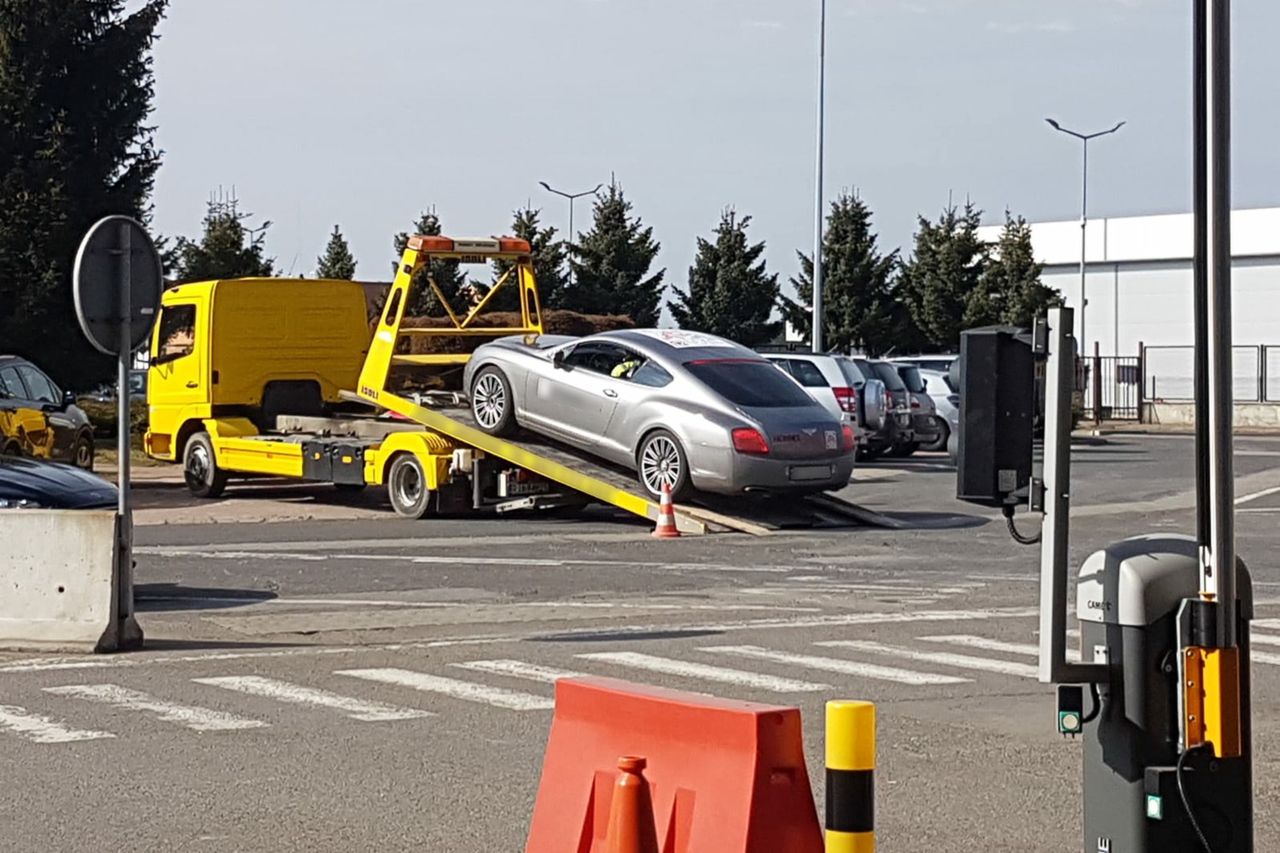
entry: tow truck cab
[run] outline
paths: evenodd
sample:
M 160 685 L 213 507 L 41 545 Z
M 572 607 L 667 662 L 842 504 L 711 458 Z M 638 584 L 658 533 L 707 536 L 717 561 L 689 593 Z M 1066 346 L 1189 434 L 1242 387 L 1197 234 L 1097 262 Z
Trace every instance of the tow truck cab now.
M 152 457 L 169 461 L 181 460 L 188 438 L 206 429 L 206 419 L 245 419 L 261 433 L 274 429 L 277 415 L 322 416 L 344 407 L 340 391 L 354 388 L 371 340 L 364 286 L 350 281 L 248 278 L 183 284 L 163 293 L 161 313 L 153 334 L 148 382 L 149 427 L 144 440 L 145 451 Z

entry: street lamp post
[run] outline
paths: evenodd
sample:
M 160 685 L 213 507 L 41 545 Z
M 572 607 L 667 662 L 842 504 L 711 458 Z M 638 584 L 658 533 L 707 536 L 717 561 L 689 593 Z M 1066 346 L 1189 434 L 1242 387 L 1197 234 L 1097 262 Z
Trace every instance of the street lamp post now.
M 823 298 L 824 276 L 823 249 L 824 226 L 823 193 L 824 149 L 826 0 L 820 0 L 819 43 L 819 64 L 815 180 L 815 239 L 813 259 L 811 340 L 813 353 L 824 352 L 823 331 Z
M 1051 117 L 1044 120 L 1054 129 L 1074 137 L 1082 141 L 1083 156 L 1082 167 L 1081 247 L 1080 274 L 1079 336 L 1077 340 L 1078 352 L 1082 357 L 1087 351 L 1086 329 L 1085 323 L 1087 299 L 1086 294 L 1086 274 L 1087 264 L 1086 245 L 1087 223 L 1087 184 L 1088 144 L 1090 140 L 1117 132 L 1126 122 L 1122 121 L 1109 129 L 1090 134 L 1086 134 L 1065 128 Z
M 574 203 L 577 198 L 596 194 L 604 185 L 601 183 L 591 190 L 577 193 L 570 193 L 555 189 L 543 180 L 540 184 L 545 190 L 568 199 L 569 205 L 568 236 L 570 243 L 575 239 L 574 230 Z M 572 284 L 574 280 L 572 263 L 569 265 L 569 283 Z

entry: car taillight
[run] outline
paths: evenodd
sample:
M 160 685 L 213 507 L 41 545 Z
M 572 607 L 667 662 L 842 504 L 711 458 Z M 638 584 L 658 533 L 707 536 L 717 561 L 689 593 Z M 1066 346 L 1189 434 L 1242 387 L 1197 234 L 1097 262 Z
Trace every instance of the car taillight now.
M 769 446 L 763 434 L 758 430 L 751 428 L 737 428 L 732 430 L 732 440 L 734 449 L 741 453 L 755 455 L 769 455 Z
M 885 395 L 885 404 L 887 409 L 893 409 L 895 404 L 894 405 L 893 392 L 886 390 Z
M 914 395 L 911 399 L 911 409 L 921 409 L 921 403 Z
M 856 444 L 856 439 L 854 431 L 851 426 L 846 425 L 842 427 L 842 450 L 848 451 L 854 449 Z
M 856 397 L 856 393 L 854 389 L 849 387 L 833 387 L 833 391 L 839 407 L 843 412 L 850 413 L 856 413 L 857 409 Z

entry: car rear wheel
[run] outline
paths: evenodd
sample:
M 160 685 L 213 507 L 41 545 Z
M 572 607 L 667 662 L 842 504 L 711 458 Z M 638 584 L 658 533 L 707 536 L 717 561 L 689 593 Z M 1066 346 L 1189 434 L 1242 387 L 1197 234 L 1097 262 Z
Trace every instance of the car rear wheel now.
M 480 371 L 473 383 L 470 396 L 472 412 L 477 424 L 481 430 L 491 435 L 508 435 L 515 431 L 514 402 L 509 381 L 503 372 L 498 368 L 489 366 Z
M 660 500 L 664 484 L 670 489 L 672 500 L 677 501 L 687 498 L 692 491 L 687 457 L 676 436 L 665 430 L 656 430 L 645 437 L 637 450 L 637 471 L 639 482 L 650 497 Z
M 191 436 L 184 449 L 183 460 L 184 479 L 192 495 L 199 498 L 217 498 L 224 492 L 228 481 L 227 473 L 218 467 L 211 438 L 207 432 L 201 432 Z
M 945 421 L 939 418 L 938 421 L 939 432 L 937 438 L 932 441 L 922 444 L 921 448 L 927 451 L 934 452 L 946 450 L 950 434 L 950 427 Z
M 394 509 L 400 516 L 414 520 L 422 519 L 431 512 L 435 501 L 435 495 L 428 487 L 425 472 L 419 459 L 413 453 L 406 453 L 396 457 L 392 463 L 387 479 L 388 495 Z
M 21 445 L 15 441 L 11 441 L 4 444 L 0 449 L 0 456 L 19 457 L 23 455 Z
M 72 460 L 75 465 L 83 470 L 92 471 L 94 463 L 94 445 L 92 437 L 88 434 L 83 434 L 77 439 L 72 456 Z

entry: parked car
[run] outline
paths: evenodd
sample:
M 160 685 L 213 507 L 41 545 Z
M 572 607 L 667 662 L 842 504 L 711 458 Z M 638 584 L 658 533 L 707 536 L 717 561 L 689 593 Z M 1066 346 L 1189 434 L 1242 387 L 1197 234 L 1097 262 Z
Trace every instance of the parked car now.
M 131 369 L 128 379 L 131 399 L 146 400 L 147 376 L 147 369 Z M 95 402 L 105 403 L 114 402 L 118 396 L 117 382 L 113 381 L 108 383 L 104 383 L 85 396 Z
M 885 386 L 886 413 L 884 429 L 875 436 L 867 454 L 874 458 L 882 454 L 907 455 L 915 450 L 915 437 L 911 418 L 910 397 L 895 367 L 888 362 L 853 356 L 851 360 L 865 376 L 880 380 Z
M 951 436 L 958 435 L 959 425 L 959 404 L 960 400 L 958 389 L 953 385 L 949 371 L 934 371 L 921 369 L 920 374 L 925 384 L 926 391 L 935 405 L 939 422 L 943 430 L 943 434 L 933 447 L 925 447 L 931 450 L 947 450 Z
M 855 428 L 859 456 L 863 456 L 863 448 L 871 442 L 873 433 L 884 429 L 885 411 L 884 384 L 875 378 L 868 380 L 849 357 L 840 355 L 793 352 L 763 352 L 767 358 L 795 379 L 818 402 Z
M 116 508 L 118 499 L 116 488 L 96 475 L 71 465 L 18 457 L 0 455 L 0 509 L 44 508 L 49 509 L 75 509 Z
M 945 450 L 947 429 L 938 417 L 935 403 L 927 391 L 926 385 L 919 368 L 910 364 L 895 364 L 896 368 L 910 396 L 910 404 L 916 444 L 927 451 Z
M 895 363 L 915 365 L 923 370 L 947 372 L 959 357 L 957 354 L 933 354 L 929 355 L 897 356 L 891 359 Z
M 854 430 L 809 396 L 800 385 L 760 355 L 728 340 L 705 334 L 668 329 L 641 329 L 600 333 L 581 338 L 545 336 L 530 344 L 519 335 L 484 344 L 474 352 L 463 375 L 477 427 L 492 435 L 507 435 L 520 427 L 563 442 L 636 471 L 642 488 L 655 499 L 668 486 L 674 499 L 687 498 L 694 489 L 720 493 L 765 492 L 818 492 L 847 486 L 853 468 Z
M 83 469 L 92 470 L 94 455 L 93 431 L 89 418 L 75 403 L 73 395 L 64 392 L 43 372 L 27 360 L 14 356 L 0 356 L 0 455 L 23 456 L 70 462 Z

